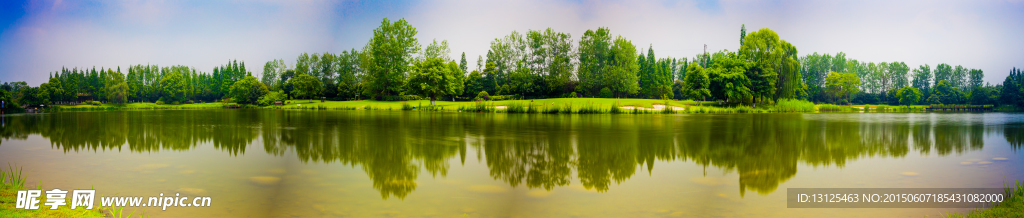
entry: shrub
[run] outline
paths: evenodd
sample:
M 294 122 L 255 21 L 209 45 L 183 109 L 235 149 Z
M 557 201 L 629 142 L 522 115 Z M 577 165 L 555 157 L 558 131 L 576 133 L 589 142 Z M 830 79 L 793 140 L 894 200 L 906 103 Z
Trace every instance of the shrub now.
M 175 101 L 171 103 L 174 105 L 178 105 L 181 103 L 179 101 Z
M 600 98 L 611 98 L 613 97 L 613 93 L 612 92 L 609 88 L 605 87 L 606 88 L 603 88 L 599 91 L 598 96 Z
M 25 109 L 18 104 L 14 102 L 9 101 L 5 101 L 5 107 L 1 110 L 5 113 L 20 113 L 25 111 Z
M 159 99 L 155 102 L 157 105 L 161 105 L 165 104 L 163 100 L 164 99 Z
M 481 99 L 486 101 L 489 100 L 490 100 L 490 95 L 485 91 L 480 91 L 476 97 L 477 99 Z
M 402 104 L 402 108 L 400 109 L 405 110 L 411 110 L 414 108 L 407 102 L 403 101 Z
M 275 101 L 280 101 L 284 102 L 285 101 L 287 96 L 285 95 L 283 91 L 275 91 L 263 96 L 261 96 L 257 102 L 258 105 L 263 106 L 273 105 Z

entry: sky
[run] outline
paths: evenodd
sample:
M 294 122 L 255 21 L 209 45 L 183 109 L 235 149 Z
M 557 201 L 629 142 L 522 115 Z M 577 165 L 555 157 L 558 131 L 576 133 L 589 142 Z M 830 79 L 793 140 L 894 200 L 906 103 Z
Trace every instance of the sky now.
M 259 75 L 266 61 L 282 58 L 291 67 L 300 53 L 339 52 L 363 47 L 384 18 L 395 20 L 403 18 L 418 30 L 417 37 L 423 48 L 433 40 L 447 40 L 455 60 L 464 51 L 473 70 L 478 56 L 485 55 L 492 41 L 516 31 L 551 29 L 571 34 L 576 46 L 585 30 L 605 27 L 631 41 L 643 52 L 652 46 L 657 57 L 690 57 L 703 52 L 705 44 L 709 52 L 738 49 L 740 25 L 745 25 L 749 33 L 767 27 L 798 48 L 800 54 L 844 52 L 850 58 L 871 62 L 902 61 L 912 68 L 928 63 L 933 69 L 941 62 L 985 71 L 985 82 L 1000 84 L 1013 67 L 1024 68 L 1024 0 L 946 1 L 880 1 L 868 0 L 846 1 L 723 1 L 709 0 L 687 1 L 600 1 L 566 0 L 468 1 L 325 1 L 285 0 L 162 1 L 158 0 L 104 1 L 31 0 L 27 1 L 0 1 L 0 82 L 25 81 L 32 87 L 46 81 L 50 73 L 63 68 L 124 68 L 136 64 L 185 65 L 206 73 L 230 60 L 243 61 L 254 75 Z

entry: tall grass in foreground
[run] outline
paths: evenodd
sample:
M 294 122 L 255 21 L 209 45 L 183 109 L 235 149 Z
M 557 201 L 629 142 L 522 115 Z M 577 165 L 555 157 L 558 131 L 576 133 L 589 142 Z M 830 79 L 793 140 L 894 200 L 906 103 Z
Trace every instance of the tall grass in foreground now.
M 0 168 L 0 183 L 10 186 L 15 189 L 20 189 L 24 188 L 24 186 L 26 179 L 23 174 L 23 170 L 22 167 L 14 168 L 14 166 L 9 164 L 8 170 L 3 170 L 5 169 Z
M 69 205 L 61 206 L 54 210 L 50 210 L 47 206 L 41 204 L 47 200 L 45 194 L 38 198 L 40 208 L 35 210 L 15 209 L 17 191 L 28 188 L 24 186 L 26 178 L 22 168 L 9 165 L 7 170 L 0 167 L 0 217 L 44 217 L 42 218 L 57 217 L 106 218 L 107 216 L 103 212 L 104 210 L 121 212 L 124 207 L 106 208 L 96 207 L 90 211 L 82 207 L 72 210 Z M 120 213 L 112 213 L 113 217 L 131 217 L 134 212 L 126 216 Z M 32 189 L 42 189 L 41 182 Z M 144 212 L 135 217 L 149 217 Z
M 773 112 L 813 112 L 815 109 L 815 105 L 811 102 L 805 100 L 785 99 L 781 99 L 773 106 L 769 109 Z
M 951 217 L 955 218 L 968 217 L 1024 217 L 1024 183 L 1018 181 L 1014 184 L 1004 183 L 1004 201 L 989 208 L 982 208 L 964 213 L 952 212 L 946 214 L 946 217 Z

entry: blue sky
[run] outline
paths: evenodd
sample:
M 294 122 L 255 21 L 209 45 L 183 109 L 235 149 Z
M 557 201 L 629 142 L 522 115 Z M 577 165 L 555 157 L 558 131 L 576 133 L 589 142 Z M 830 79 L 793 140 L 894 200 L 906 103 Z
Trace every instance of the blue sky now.
M 644 49 L 652 45 L 657 56 L 690 57 L 702 51 L 705 43 L 710 51 L 738 49 L 739 26 L 745 23 L 750 32 L 767 26 L 798 48 L 801 54 L 845 52 L 849 58 L 873 62 L 903 61 L 914 69 L 919 65 L 944 63 L 985 70 L 987 82 L 1000 83 L 1012 67 L 1024 67 L 1024 0 L 972 1 L 768 1 L 545 1 L 533 0 L 511 1 L 287 1 L 267 0 L 245 1 L 93 1 L 39 0 L 35 1 L 1 1 L 0 13 L 0 82 L 25 81 L 34 86 L 45 81 L 49 73 L 65 67 L 127 67 L 134 64 L 185 65 L 207 72 L 231 59 L 243 60 L 254 74 L 260 74 L 264 63 L 272 59 L 283 59 L 291 66 L 300 53 L 338 52 L 362 48 L 382 18 L 406 19 L 419 30 L 419 41 L 425 45 L 434 39 L 449 41 L 453 57 L 465 51 L 470 63 L 475 63 L 477 56 L 485 54 L 491 41 L 515 31 L 540 30 L 550 27 L 557 31 L 570 33 L 576 43 L 585 30 L 605 26 Z

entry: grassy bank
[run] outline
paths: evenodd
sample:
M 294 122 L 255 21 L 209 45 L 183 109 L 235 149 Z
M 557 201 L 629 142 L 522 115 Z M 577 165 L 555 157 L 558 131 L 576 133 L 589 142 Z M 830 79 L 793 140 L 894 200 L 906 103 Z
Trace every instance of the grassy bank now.
M 879 105 L 845 105 L 817 104 L 806 101 L 782 99 L 773 105 L 759 105 L 758 107 L 740 106 L 721 106 L 712 101 L 670 100 L 646 99 L 579 98 L 550 98 L 552 99 L 510 100 L 477 102 L 457 101 L 436 101 L 436 106 L 431 106 L 429 100 L 406 101 L 376 101 L 372 100 L 350 101 L 328 101 L 290 100 L 279 106 L 259 106 L 244 105 L 240 107 L 251 108 L 309 110 L 407 110 L 430 111 L 472 112 L 537 113 L 570 113 L 574 114 L 593 113 L 632 113 L 636 114 L 659 113 L 775 113 L 798 112 L 925 112 L 926 105 L 901 106 Z M 121 106 L 108 104 L 96 105 L 81 104 L 73 106 L 58 105 L 50 112 L 63 111 L 145 110 L 180 110 L 225 108 L 231 106 L 238 107 L 239 105 L 232 103 L 202 103 L 173 105 L 149 103 L 131 103 Z
M 1010 184 L 1004 185 L 1004 191 L 1005 201 L 990 208 L 983 208 L 964 213 L 948 213 L 945 217 L 960 218 L 983 218 L 994 217 L 992 218 L 1001 217 L 1024 217 L 1024 184 L 1019 181 L 1014 184 Z
M 674 100 L 642 99 L 584 98 L 553 98 L 551 99 L 513 100 L 470 102 L 436 101 L 436 106 L 431 106 L 429 100 L 406 101 L 376 101 L 372 100 L 352 101 L 328 101 L 290 100 L 279 106 L 266 106 L 262 107 L 248 106 L 242 107 L 255 108 L 301 110 L 408 110 L 431 111 L 470 112 L 529 113 L 566 114 L 585 114 L 606 113 L 629 114 L 686 113 L 759 113 L 782 112 L 816 112 L 816 106 L 812 103 L 805 101 L 797 101 L 781 100 L 777 105 L 766 105 L 755 108 L 747 106 L 720 106 L 712 101 L 701 102 L 689 100 L 680 101 Z M 95 111 L 118 110 L 179 110 L 224 108 L 230 105 L 238 105 L 231 103 L 202 103 L 173 105 L 149 103 L 130 103 L 122 106 L 109 104 L 95 105 L 82 104 L 73 106 L 58 105 L 50 111 Z
M 31 189 L 42 190 L 41 182 L 32 187 L 25 187 L 26 183 L 26 179 L 23 169 L 9 165 L 7 169 L 0 168 L 0 217 L 41 217 L 39 218 L 59 217 L 103 218 L 107 216 L 104 211 L 109 212 L 112 217 L 131 217 L 130 214 L 120 214 L 121 210 L 108 208 L 104 209 L 100 207 L 98 202 L 99 196 L 95 196 L 97 200 L 92 210 L 88 210 L 81 207 L 72 210 L 69 205 L 61 206 L 51 211 L 48 206 L 42 204 L 47 201 L 45 191 L 39 199 L 39 209 L 31 210 L 15 208 L 16 204 L 17 194 L 19 190 Z M 67 203 L 70 203 L 70 191 L 69 196 Z M 146 215 L 139 215 L 140 217 Z

